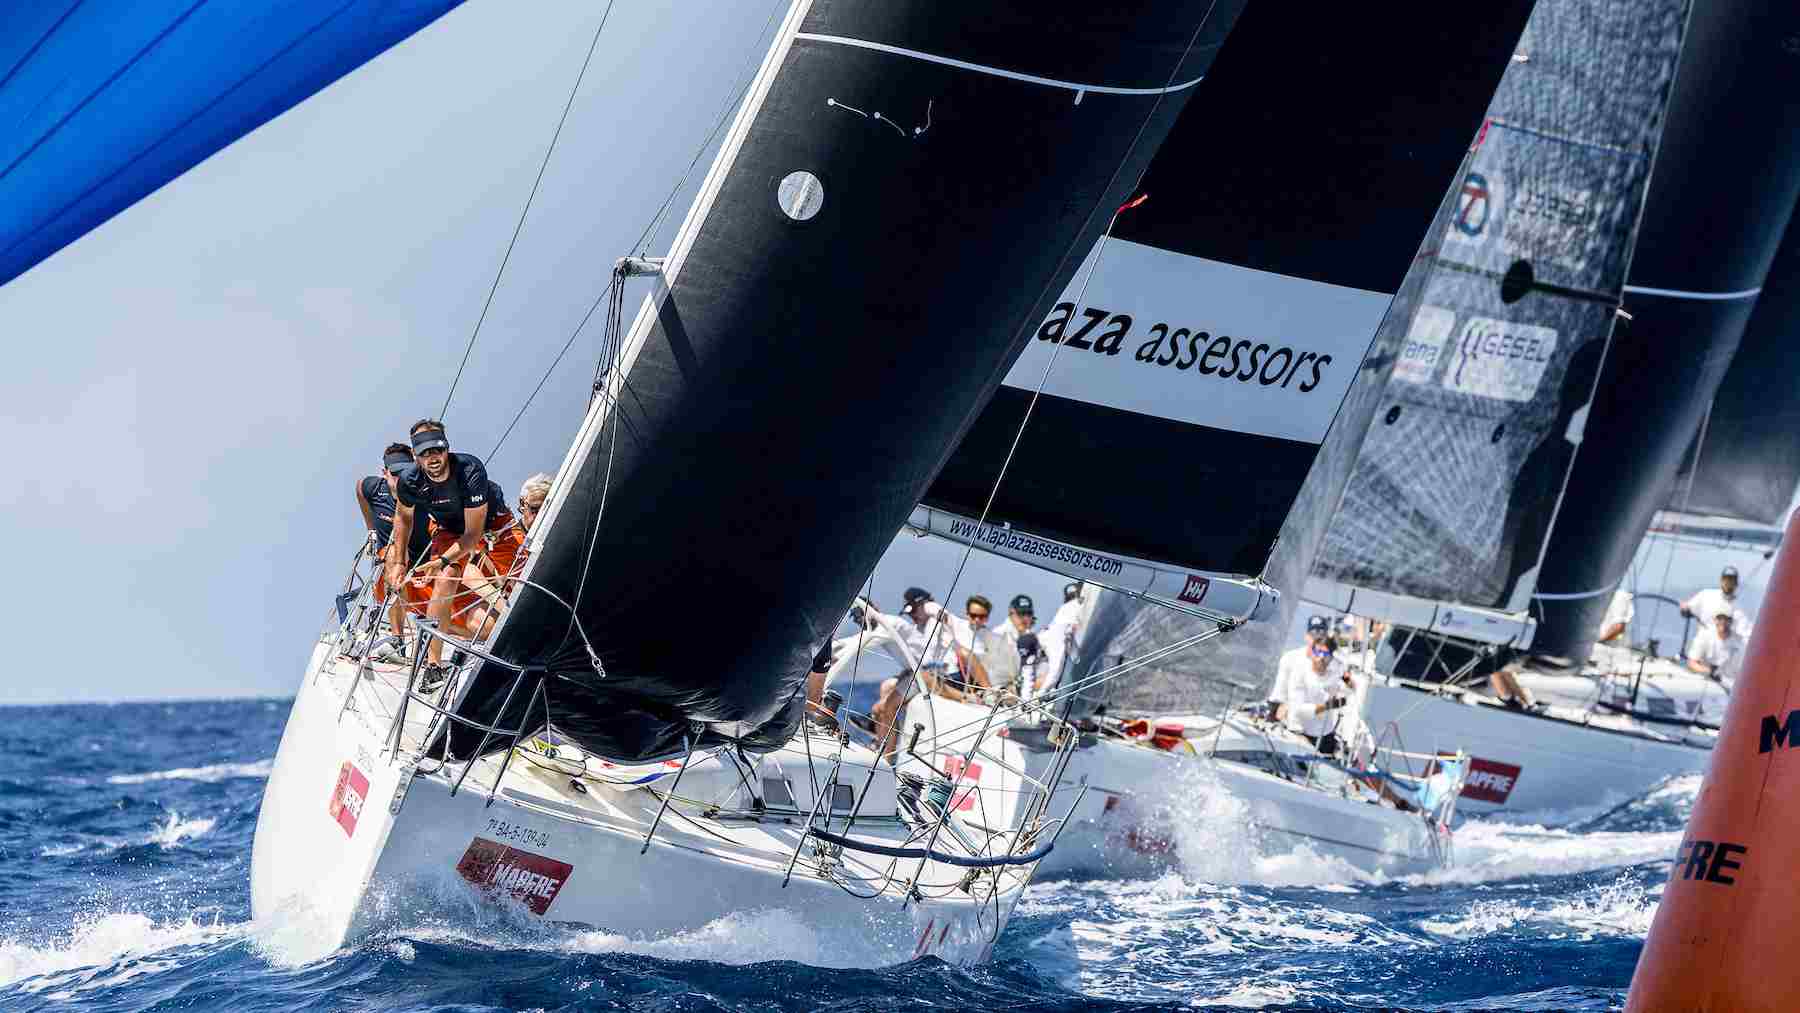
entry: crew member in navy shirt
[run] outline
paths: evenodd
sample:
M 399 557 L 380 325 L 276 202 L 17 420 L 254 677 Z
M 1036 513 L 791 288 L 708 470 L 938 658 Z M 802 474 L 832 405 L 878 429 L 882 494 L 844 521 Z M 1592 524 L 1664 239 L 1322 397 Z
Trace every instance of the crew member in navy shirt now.
M 510 571 L 524 540 L 497 485 L 489 481 L 484 464 L 473 455 L 451 452 L 442 421 L 427 419 L 415 423 L 410 432 L 415 463 L 396 482 L 395 542 L 410 538 L 415 526 L 429 518 L 432 537 L 429 556 L 414 570 L 415 574 L 434 579 L 427 614 L 452 633 L 472 640 L 490 631 L 498 595 L 486 602 L 471 587 L 490 586 Z M 432 639 L 426 657 L 434 667 L 432 682 L 443 677 L 436 669 L 441 657 L 442 641 Z M 401 575 L 396 563 L 388 564 L 389 583 L 396 583 Z
M 408 444 L 392 443 L 385 449 L 380 474 L 360 478 L 356 487 L 356 499 L 370 534 L 373 550 L 383 559 L 383 565 L 377 573 L 373 593 L 376 602 L 387 602 L 390 585 L 387 579 L 388 563 L 398 560 L 404 572 L 423 559 L 430 546 L 428 525 L 415 525 L 403 558 L 391 543 L 397 502 L 395 490 L 400 475 L 415 463 Z M 389 603 L 389 615 L 393 628 L 393 639 L 384 649 L 390 655 L 396 653 L 406 632 L 405 614 L 409 609 L 423 616 L 430 595 L 422 584 L 404 580 L 400 586 L 402 592 Z

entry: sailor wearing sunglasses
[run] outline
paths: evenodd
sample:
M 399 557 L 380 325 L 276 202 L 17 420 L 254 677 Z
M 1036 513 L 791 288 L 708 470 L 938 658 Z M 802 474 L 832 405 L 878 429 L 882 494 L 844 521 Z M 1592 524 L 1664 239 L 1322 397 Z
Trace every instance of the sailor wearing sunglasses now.
M 1271 698 L 1273 716 L 1291 730 L 1300 734 L 1326 755 L 1334 754 L 1338 745 L 1335 732 L 1341 719 L 1340 710 L 1347 704 L 1356 687 L 1346 667 L 1334 657 L 1335 644 L 1330 636 L 1331 624 L 1325 616 L 1314 616 L 1309 619 L 1305 644 L 1282 654 Z

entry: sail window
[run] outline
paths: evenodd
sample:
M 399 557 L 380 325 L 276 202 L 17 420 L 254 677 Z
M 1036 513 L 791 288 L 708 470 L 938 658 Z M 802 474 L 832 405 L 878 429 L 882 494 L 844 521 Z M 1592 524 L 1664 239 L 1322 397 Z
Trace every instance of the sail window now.
M 822 207 L 823 199 L 823 185 L 817 176 L 805 170 L 795 170 L 782 179 L 778 187 L 777 197 L 780 208 L 792 220 L 805 222 L 816 216 Z

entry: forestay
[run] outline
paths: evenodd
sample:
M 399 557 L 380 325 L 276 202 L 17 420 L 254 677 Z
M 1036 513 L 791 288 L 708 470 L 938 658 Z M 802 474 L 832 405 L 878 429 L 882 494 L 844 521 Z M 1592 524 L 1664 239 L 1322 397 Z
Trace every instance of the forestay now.
M 0 8 L 0 172 L 0 284 L 5 283 L 227 145 L 394 45 L 457 5 L 461 0 L 292 0 L 210 4 L 188 0 L 29 0 Z
M 766 743 L 785 738 L 797 689 L 812 658 L 954 444 L 1045 316 L 1189 99 L 1238 12 L 1231 2 L 1176 0 L 1139 4 L 1130 15 L 1078 1 L 798 3 L 785 22 L 665 263 L 661 284 L 625 334 L 622 354 L 559 474 L 543 520 L 532 531 L 530 579 L 494 640 L 499 655 L 548 670 L 549 720 L 589 751 L 616 760 L 668 756 L 694 740 Z M 462 714 L 485 720 L 500 711 L 511 679 L 483 669 L 461 705 Z M 466 755 L 479 739 L 459 737 L 451 751 Z
M 1402 350 L 1313 567 L 1305 596 L 1330 608 L 1489 642 L 1530 640 L 1527 614 L 1543 544 L 1573 459 L 1622 294 L 1679 51 L 1686 6 L 1681 0 L 1624 3 L 1617 0 L 1542 0 L 1490 107 L 1488 121 L 1460 187 L 1455 213 L 1444 228 Z
M 1371 17 L 1365 7 L 1311 7 L 1303 19 L 1275 4 L 1250 8 L 1139 187 L 1144 203 L 1127 210 L 1041 322 L 993 400 L 964 437 L 913 517 L 917 526 L 1027 562 L 1188 609 L 1241 618 L 1272 608 L 1261 581 L 1276 538 L 1464 151 L 1523 24 L 1530 3 L 1512 1 L 1461 17 Z
M 1625 301 L 1630 341 L 1615 342 L 1585 424 L 1584 443 L 1547 544 L 1538 585 L 1536 650 L 1551 655 L 1585 657 L 1614 588 L 1621 582 L 1656 510 L 1669 504 L 1679 465 L 1734 355 L 1800 191 L 1800 104 L 1792 101 L 1800 67 L 1787 40 L 1800 37 L 1800 6 L 1776 0 L 1695 3 Z

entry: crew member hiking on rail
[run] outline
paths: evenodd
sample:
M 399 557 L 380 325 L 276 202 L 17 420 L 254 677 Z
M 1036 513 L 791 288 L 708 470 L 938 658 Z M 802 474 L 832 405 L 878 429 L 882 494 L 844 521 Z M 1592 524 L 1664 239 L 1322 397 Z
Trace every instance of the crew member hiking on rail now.
M 483 585 L 508 573 L 524 541 L 498 486 L 489 480 L 484 464 L 472 455 L 451 452 L 442 422 L 428 418 L 415 423 L 410 432 L 415 462 L 396 483 L 395 541 L 409 539 L 416 525 L 425 521 L 416 514 L 421 508 L 432 524 L 430 554 L 415 570 L 416 575 L 434 578 L 427 614 L 448 631 L 471 639 L 486 633 L 497 614 L 472 592 L 458 593 L 466 585 Z M 441 640 L 431 640 L 426 655 L 432 667 L 427 683 L 440 681 Z M 388 564 L 388 582 L 397 585 L 402 573 L 396 561 Z
M 430 548 L 430 535 L 425 525 L 414 525 L 403 555 L 392 539 L 397 505 L 395 490 L 401 474 L 414 464 L 413 454 L 408 444 L 395 442 L 386 447 L 380 473 L 358 480 L 355 493 L 358 505 L 369 531 L 373 548 L 384 562 L 376 576 L 373 597 L 376 602 L 388 601 L 390 589 L 396 591 L 389 603 L 388 613 L 394 633 L 376 649 L 377 661 L 384 657 L 404 656 L 405 616 L 409 609 L 423 615 L 430 595 L 423 587 L 413 582 L 403 580 L 397 584 L 388 580 L 389 565 L 398 563 L 403 573 L 419 562 Z

